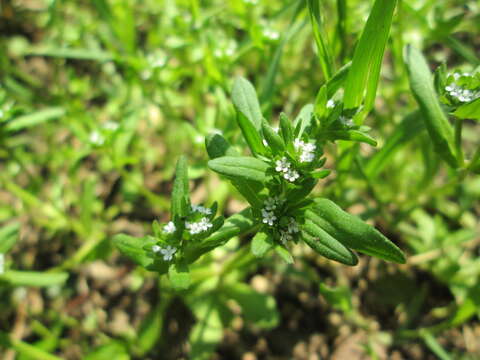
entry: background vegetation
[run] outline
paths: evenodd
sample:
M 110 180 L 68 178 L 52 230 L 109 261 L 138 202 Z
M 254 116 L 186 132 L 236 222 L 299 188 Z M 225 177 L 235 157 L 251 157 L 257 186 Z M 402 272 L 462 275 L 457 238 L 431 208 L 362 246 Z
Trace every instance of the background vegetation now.
M 165 359 L 188 358 L 249 359 L 435 359 L 475 359 L 480 357 L 480 241 L 478 219 L 480 215 L 480 176 L 470 169 L 453 169 L 439 156 L 438 145 L 426 129 L 410 87 L 403 53 L 406 43 L 422 50 L 431 69 L 445 63 L 445 73 L 474 73 L 480 64 L 480 6 L 477 1 L 402 0 L 397 3 L 383 61 L 378 90 L 372 110 L 364 122 L 378 142 L 377 148 L 343 142 L 327 148 L 327 164 L 334 172 L 314 190 L 376 226 L 408 254 L 407 265 L 396 265 L 362 255 L 358 266 L 348 267 L 319 257 L 305 246 L 293 247 L 296 262 L 290 266 L 274 255 L 245 265 L 228 286 L 213 291 L 208 282 L 212 268 L 227 274 L 238 248 L 250 240 L 249 236 L 232 240 L 200 263 L 196 274 L 199 286 L 177 294 L 153 274 L 136 267 L 112 246 L 112 236 L 121 232 L 140 237 L 149 232 L 152 220 L 167 221 L 175 162 L 181 154 L 189 157 L 192 200 L 197 203 L 219 202 L 220 212 L 227 216 L 247 206 L 237 192 L 206 167 L 205 135 L 218 131 L 235 144 L 241 140 L 229 94 L 235 75 L 247 76 L 257 89 L 265 118 L 276 125 L 281 110 L 293 118 L 304 104 L 312 103 L 325 79 L 352 59 L 354 50 L 374 2 L 362 0 L 321 1 L 320 18 L 310 17 L 306 1 L 206 0 L 96 0 L 92 1 L 6 0 L 0 3 L 0 253 L 4 253 L 4 274 L 0 276 L 0 359 Z M 466 160 L 479 156 L 479 121 L 449 117 Z M 200 298 L 222 299 L 226 311 L 210 314 Z M 323 53 L 314 42 L 329 40 Z

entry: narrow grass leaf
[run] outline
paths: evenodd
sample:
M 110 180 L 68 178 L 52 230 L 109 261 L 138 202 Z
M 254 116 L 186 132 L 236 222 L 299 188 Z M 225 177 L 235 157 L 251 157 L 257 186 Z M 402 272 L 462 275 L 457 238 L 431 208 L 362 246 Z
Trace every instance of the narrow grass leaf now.
M 20 116 L 14 119 L 5 126 L 5 130 L 10 131 L 17 131 L 32 127 L 45 122 L 57 119 L 65 115 L 65 110 L 60 107 L 53 107 L 41 110 L 40 110 L 31 114 Z
M 177 162 L 176 171 L 172 194 L 171 212 L 174 217 L 184 217 L 188 214 L 189 208 L 189 191 L 188 172 L 188 168 L 185 156 L 181 156 Z
M 0 276 L 0 281 L 4 281 L 14 286 L 20 286 L 43 287 L 63 284 L 68 278 L 68 273 L 61 272 L 57 273 L 49 272 L 21 271 L 13 270 L 9 270 Z
M 4 254 L 6 253 L 11 249 L 18 239 L 19 230 L 20 228 L 20 224 L 18 223 L 14 223 L 2 227 L 1 229 L 0 227 L 0 254 Z
M 365 112 L 368 112 L 373 106 L 379 79 L 381 65 L 393 17 L 394 10 L 397 2 L 396 0 L 376 0 L 355 50 L 352 62 L 345 85 L 344 105 L 347 109 L 360 107 L 365 95 Z

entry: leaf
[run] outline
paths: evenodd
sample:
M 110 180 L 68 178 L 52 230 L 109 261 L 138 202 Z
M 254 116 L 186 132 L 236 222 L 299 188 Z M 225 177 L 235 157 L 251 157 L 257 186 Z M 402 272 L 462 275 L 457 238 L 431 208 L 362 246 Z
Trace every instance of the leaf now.
M 293 256 L 290 253 L 287 249 L 280 245 L 276 245 L 275 248 L 276 253 L 288 264 L 293 264 L 294 262 Z
M 208 161 L 208 166 L 213 170 L 221 174 L 229 177 L 260 182 L 266 182 L 266 172 L 269 167 L 269 165 L 263 161 L 252 157 L 237 157 L 225 156 Z
M 210 159 L 214 159 L 219 157 L 228 156 L 239 156 L 238 152 L 232 147 L 222 135 L 218 134 L 210 134 L 205 138 L 206 149 Z
M 289 144 L 293 142 L 294 138 L 293 134 L 294 130 L 291 122 L 288 118 L 284 113 L 280 113 L 280 131 L 282 135 L 285 144 Z
M 62 360 L 62 358 L 52 355 L 45 351 L 35 346 L 29 344 L 20 340 L 14 338 L 8 334 L 0 331 L 0 345 L 11 348 L 20 354 L 30 359 L 35 360 Z
M 188 288 L 191 284 L 192 280 L 187 266 L 183 264 L 171 264 L 168 271 L 168 276 L 171 283 L 174 289 L 179 290 L 183 290 Z
M 162 334 L 163 320 L 163 313 L 162 315 L 163 306 L 160 304 L 153 308 L 150 312 L 145 318 L 142 323 L 139 330 L 136 345 L 139 349 L 140 355 L 144 355 L 153 348 L 159 339 Z
M 0 282 L 4 281 L 14 286 L 46 287 L 56 285 L 60 285 L 64 283 L 69 277 L 68 273 L 62 272 L 43 272 L 27 271 L 9 270 L 0 276 Z
M 260 131 L 261 127 L 262 114 L 256 93 L 254 88 L 252 84 L 246 79 L 241 77 L 237 77 L 234 82 L 232 93 L 232 101 L 237 111 L 247 118 L 257 131 Z
M 379 79 L 382 61 L 393 17 L 394 10 L 397 2 L 396 0 L 376 0 L 374 4 L 354 53 L 352 64 L 349 71 L 345 86 L 344 99 L 344 108 L 349 109 L 360 107 L 365 94 L 365 112 L 368 112 L 373 106 Z
M 144 237 L 140 238 L 134 237 L 124 234 L 119 234 L 113 237 L 113 243 L 119 250 L 122 254 L 128 257 L 132 260 L 137 264 L 143 267 L 149 266 L 153 264 L 153 259 L 147 256 L 146 252 L 143 248 L 148 245 L 152 245 L 156 243 L 155 239 L 149 236 Z
M 18 235 L 20 227 L 20 223 L 12 223 L 14 224 L 7 225 L 1 228 L 0 231 L 0 254 L 4 254 L 8 252 L 13 246 L 18 239 Z
M 32 47 L 26 51 L 25 55 L 32 55 L 50 57 L 70 59 L 85 60 L 90 60 L 94 61 L 105 62 L 115 60 L 114 56 L 107 52 L 97 49 L 72 48 L 50 47 L 40 46 L 42 47 Z
M 264 187 L 263 185 L 257 182 L 243 179 L 231 179 L 232 183 L 239 192 L 253 207 L 258 208 L 262 206 L 262 201 L 258 195 Z
M 324 76 L 326 80 L 330 79 L 334 71 L 334 63 L 328 41 L 328 38 L 323 26 L 322 15 L 320 11 L 320 6 L 321 2 L 317 0 L 307 0 L 307 3 L 314 36 L 318 51 L 318 57 Z
M 416 100 L 419 105 L 429 134 L 435 148 L 438 153 L 450 166 L 454 168 L 458 167 L 458 162 L 455 155 L 454 139 L 453 130 L 441 107 L 436 95 L 431 74 L 428 66 L 421 52 L 411 46 L 407 46 L 405 53 L 405 60 L 407 67 L 411 89 Z
M 352 294 L 349 288 L 346 286 L 330 287 L 320 282 L 319 287 L 319 291 L 331 306 L 336 309 L 340 310 L 346 313 L 350 312 L 352 309 L 352 304 L 351 302 Z
M 14 119 L 8 123 L 5 127 L 5 131 L 17 131 L 35 126 L 48 121 L 57 119 L 65 115 L 65 109 L 58 107 L 49 108 L 37 111 L 31 114 L 20 116 Z
M 346 246 L 360 252 L 386 260 L 402 264 L 406 262 L 405 257 L 399 248 L 373 227 L 367 224 L 357 217 L 349 214 L 344 211 L 333 202 L 327 199 L 321 198 L 317 198 L 306 212 L 306 220 L 313 222 L 331 236 Z
M 272 239 L 264 232 L 258 232 L 254 237 L 252 240 L 251 245 L 251 251 L 254 256 L 260 258 L 264 256 L 271 248 L 272 250 L 273 244 Z
M 422 119 L 419 111 L 414 111 L 406 116 L 390 135 L 387 138 L 386 142 L 379 151 L 370 158 L 366 167 L 366 174 L 370 177 L 376 177 L 388 164 L 396 152 L 401 149 L 401 147 L 406 145 L 406 143 L 412 140 L 424 131 L 425 127 L 424 121 Z
M 241 307 L 243 316 L 245 320 L 263 329 L 270 329 L 278 325 L 280 317 L 276 307 L 275 299 L 270 295 L 260 293 L 254 290 L 247 285 L 242 283 L 234 283 L 236 284 L 226 285 L 223 287 L 224 293 L 227 297 L 234 300 Z
M 438 342 L 432 334 L 427 330 L 423 331 L 422 331 L 421 335 L 425 343 L 430 350 L 441 360 L 449 360 L 453 359 L 446 351 Z
M 272 150 L 274 154 L 279 154 L 284 152 L 285 150 L 285 144 L 281 136 L 275 132 L 271 126 L 267 123 L 265 119 L 263 119 L 262 122 L 262 128 L 263 134 L 267 142 Z
M 177 163 L 176 170 L 176 174 L 173 186 L 172 196 L 171 203 L 171 212 L 173 217 L 178 217 L 182 218 L 188 215 L 189 207 L 189 192 L 188 173 L 188 169 L 186 159 L 184 156 L 181 156 Z
M 480 98 L 477 98 L 477 99 L 471 102 L 461 105 L 458 109 L 457 107 L 456 111 L 452 114 L 458 118 L 463 119 L 471 119 L 480 120 Z
M 257 96 L 254 88 L 250 82 L 244 78 L 239 77 L 235 79 L 232 92 L 232 100 L 237 112 L 237 122 L 248 145 L 253 154 L 260 154 L 264 153 L 264 147 L 260 137 L 262 116 Z
M 189 338 L 189 344 L 191 348 L 189 356 L 189 359 L 196 360 L 206 360 L 211 359 L 211 356 L 223 336 L 223 325 L 221 319 L 219 305 L 217 298 L 218 294 L 215 292 L 203 296 L 199 296 L 192 302 L 189 305 L 197 320 L 190 333 Z
M 294 121 L 295 133 L 296 138 L 300 138 L 305 130 L 306 129 L 311 126 L 311 120 L 314 109 L 314 105 L 312 104 L 308 104 L 304 106 L 303 106 L 298 115 L 295 119 Z
M 314 222 L 307 218 L 301 232 L 303 240 L 314 250 L 321 255 L 329 259 L 337 261 L 346 265 L 354 266 L 359 262 L 355 254 L 341 243 L 332 237 Z
M 329 140 L 347 140 L 352 141 L 363 142 L 373 146 L 377 146 L 377 141 L 365 133 L 357 130 L 329 130 L 322 132 Z
M 86 355 L 84 359 L 87 360 L 113 360 L 111 359 L 120 360 L 129 360 L 130 358 L 127 351 L 126 345 L 119 341 L 112 340 L 107 343 L 103 345 L 97 347 Z

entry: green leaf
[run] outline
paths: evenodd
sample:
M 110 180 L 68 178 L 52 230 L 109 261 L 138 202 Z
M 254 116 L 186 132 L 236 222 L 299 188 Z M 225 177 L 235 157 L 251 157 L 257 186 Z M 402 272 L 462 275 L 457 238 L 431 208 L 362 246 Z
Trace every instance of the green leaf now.
M 206 149 L 210 159 L 214 159 L 219 157 L 228 156 L 239 156 L 238 152 L 234 149 L 222 135 L 218 134 L 210 134 L 205 138 Z
M 18 239 L 18 235 L 20 227 L 20 223 L 12 223 L 14 224 L 7 225 L 1 228 L 0 231 L 0 254 L 4 254 L 8 252 L 13 246 Z
M 63 284 L 68 278 L 68 273 L 62 272 L 54 273 L 56 272 L 45 272 L 25 271 L 9 270 L 0 276 L 0 282 L 4 281 L 14 286 L 23 286 L 40 287 L 44 287 Z
M 114 359 L 123 360 L 129 360 L 130 358 L 127 351 L 126 345 L 119 341 L 112 340 L 106 344 L 99 346 L 85 356 L 85 360 L 110 360 Z
M 373 146 L 377 146 L 377 141 L 365 133 L 357 130 L 329 130 L 321 133 L 326 136 L 330 140 L 344 140 L 362 142 L 366 143 Z
M 314 250 L 321 255 L 329 259 L 337 261 L 346 265 L 354 266 L 359 262 L 355 254 L 341 243 L 331 236 L 313 221 L 317 219 L 310 220 L 307 216 L 305 224 L 302 227 L 302 239 Z
M 34 360 L 62 360 L 62 358 L 52 355 L 45 351 L 35 346 L 14 338 L 8 334 L 0 331 L 0 345 L 11 348 L 17 352 L 17 353 L 22 355 L 29 359 Z
M 380 150 L 370 158 L 366 167 L 366 174 L 370 177 L 376 177 L 388 164 L 397 151 L 399 150 L 418 135 L 424 131 L 425 127 L 424 121 L 422 119 L 419 111 L 414 111 L 406 116 L 401 122 L 387 138 L 387 140 Z
M 322 15 L 320 10 L 320 6 L 321 2 L 317 0 L 307 0 L 308 8 L 312 25 L 314 36 L 318 51 L 318 56 L 323 73 L 326 80 L 330 79 L 334 71 L 334 64 L 333 59 L 329 45 L 327 36 L 323 26 L 323 22 Z
M 177 163 L 176 170 L 176 174 L 173 187 L 171 203 L 171 212 L 173 217 L 178 217 L 182 218 L 188 215 L 189 207 L 189 191 L 188 172 L 188 168 L 185 156 L 181 156 Z
M 65 111 L 63 108 L 57 107 L 49 108 L 37 111 L 31 114 L 20 116 L 16 118 L 11 121 L 5 126 L 5 130 L 10 131 L 18 131 L 27 128 L 32 127 L 37 125 L 48 121 L 57 119 L 65 115 Z
M 232 100 L 237 111 L 237 122 L 248 145 L 253 154 L 263 154 L 265 149 L 260 135 L 262 116 L 257 96 L 255 90 L 250 82 L 243 78 L 240 77 L 235 79 L 235 80 L 232 92 Z
M 262 115 L 256 92 L 252 84 L 246 79 L 241 77 L 237 77 L 234 82 L 232 93 L 232 100 L 235 107 L 237 111 L 247 118 L 257 131 L 260 131 L 261 125 Z
M 428 66 L 421 52 L 411 46 L 406 46 L 405 59 L 409 76 L 410 86 L 416 100 L 420 107 L 429 135 L 437 152 L 451 167 L 456 168 L 458 164 L 455 153 L 453 129 L 441 107 L 434 89 L 432 77 Z
M 262 207 L 262 201 L 259 195 L 260 191 L 265 187 L 262 184 L 257 182 L 243 179 L 231 179 L 231 182 L 239 192 L 253 207 L 258 208 Z
M 187 266 L 183 264 L 171 264 L 168 271 L 168 276 L 171 283 L 174 289 L 178 290 L 182 290 L 187 289 L 191 284 L 192 280 Z
M 281 136 L 275 132 L 271 126 L 267 123 L 265 119 L 263 119 L 262 122 L 262 128 L 263 134 L 267 142 L 272 150 L 274 154 L 279 154 L 284 152 L 285 148 L 285 144 Z
M 196 360 L 206 360 L 211 359 L 213 353 L 216 347 L 223 337 L 223 326 L 220 314 L 220 305 L 218 302 L 218 293 L 214 292 L 206 295 L 196 297 L 194 301 L 189 303 L 189 305 L 196 317 L 197 321 L 190 332 L 189 339 L 190 350 L 189 359 Z
M 351 62 L 350 62 L 346 64 L 336 72 L 334 76 L 328 81 L 326 85 L 327 87 L 327 98 L 329 99 L 336 93 L 339 88 L 343 87 L 348 75 L 351 66 Z
M 132 260 L 137 264 L 143 267 L 146 267 L 153 264 L 153 259 L 147 256 L 146 252 L 143 248 L 148 245 L 152 245 L 156 243 L 155 239 L 149 236 L 144 237 L 140 238 L 134 237 L 124 234 L 119 234 L 113 237 L 113 243 L 119 250 L 122 254 L 128 257 Z
M 300 137 L 301 137 L 303 133 L 311 124 L 312 115 L 314 110 L 314 105 L 312 104 L 308 104 L 304 106 L 303 106 L 298 115 L 295 119 L 294 121 L 295 131 L 295 136 L 299 138 Z
M 263 257 L 273 246 L 273 242 L 271 238 L 264 232 L 258 232 L 254 237 L 252 240 L 251 245 L 251 251 L 253 255 L 259 258 Z
M 355 50 L 352 62 L 345 85 L 344 105 L 346 109 L 356 108 L 360 106 L 365 94 L 365 112 L 370 111 L 373 106 L 382 64 L 383 55 L 386 46 L 396 4 L 397 0 L 376 0 Z
M 252 157 L 236 157 L 226 156 L 211 160 L 207 163 L 209 167 L 220 174 L 237 179 L 242 179 L 260 182 L 265 182 L 266 178 L 266 172 L 269 167 L 269 165 L 263 161 Z
M 285 144 L 289 144 L 293 142 L 294 138 L 293 134 L 294 130 L 291 122 L 287 116 L 283 113 L 281 113 L 280 116 L 280 130 Z
M 276 306 L 275 299 L 270 295 L 260 293 L 254 290 L 247 285 L 242 283 L 237 283 L 235 284 L 227 285 L 223 287 L 224 293 L 227 297 L 234 300 L 241 307 L 243 316 L 245 320 L 263 329 L 270 329 L 276 326 L 279 321 L 279 315 Z
M 294 263 L 294 259 L 293 257 L 287 249 L 280 245 L 276 245 L 275 248 L 276 253 L 288 264 L 292 264 Z
M 349 214 L 344 211 L 333 202 L 327 199 L 321 198 L 317 198 L 306 212 L 306 220 L 313 222 L 331 236 L 346 246 L 360 252 L 386 260 L 402 264 L 406 262 L 405 257 L 399 248 L 373 227 L 367 224 L 357 217 Z
M 163 320 L 163 316 L 162 312 L 165 307 L 160 304 L 153 308 L 150 312 L 145 318 L 142 323 L 139 330 L 136 345 L 138 347 L 140 355 L 144 355 L 153 348 L 159 339 L 162 334 Z
M 471 119 L 480 120 L 480 98 L 479 98 L 469 103 L 465 104 L 464 104 L 457 108 L 453 115 L 461 119 Z
M 395 0 L 376 0 L 374 4 L 354 53 L 352 64 L 349 71 L 345 86 L 344 101 L 344 105 L 346 109 L 356 108 L 360 106 L 365 94 L 365 112 L 368 112 L 373 106 L 377 88 L 383 56 L 388 38 L 394 11 L 397 1 Z

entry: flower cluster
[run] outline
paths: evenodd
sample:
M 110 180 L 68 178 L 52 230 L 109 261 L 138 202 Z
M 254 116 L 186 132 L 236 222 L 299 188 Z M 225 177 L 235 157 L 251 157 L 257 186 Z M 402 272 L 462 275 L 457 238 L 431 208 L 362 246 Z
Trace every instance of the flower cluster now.
M 281 160 L 277 160 L 275 164 L 276 164 L 275 170 L 281 174 L 285 179 L 291 182 L 293 182 L 300 177 L 299 173 L 295 170 L 291 168 L 291 162 L 287 161 L 286 157 L 282 157 L 282 159 Z
M 203 217 L 200 221 L 191 223 L 186 221 L 185 226 L 186 228 L 192 235 L 197 234 L 203 231 L 206 231 L 213 226 L 209 219 L 205 217 Z
M 163 256 L 163 260 L 167 261 L 171 261 L 173 257 L 177 250 L 177 248 L 169 245 L 163 248 L 157 245 L 153 245 L 152 247 L 152 251 L 155 253 L 161 253 Z
M 294 142 L 294 147 L 296 151 L 300 153 L 300 162 L 311 162 L 314 160 L 315 156 L 316 145 L 312 143 L 306 143 L 302 140 L 297 138 Z
M 451 84 L 446 86 L 445 89 L 451 97 L 455 98 L 456 99 L 461 102 L 469 102 L 474 100 L 479 97 L 480 97 L 480 93 L 475 93 L 474 91 L 467 89 L 465 89 L 456 84 Z
M 262 222 L 265 224 L 269 224 L 267 225 L 272 226 L 274 225 L 274 221 L 278 219 L 274 212 L 277 208 L 283 204 L 284 200 L 277 196 L 274 197 L 271 197 L 267 198 L 264 202 L 264 208 L 261 210 L 262 214 Z
M 280 240 L 284 246 L 285 244 L 286 246 L 287 241 L 292 240 L 294 234 L 299 232 L 299 228 L 297 223 L 294 218 L 290 218 L 286 229 L 284 229 L 280 230 Z

